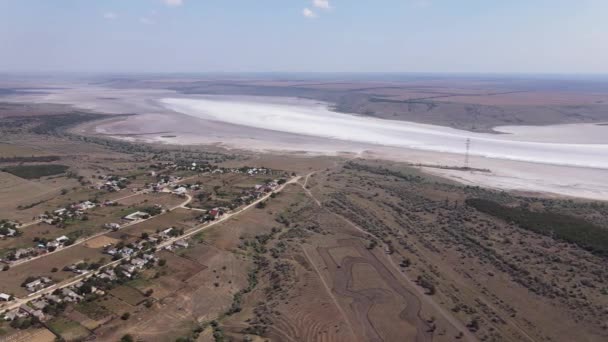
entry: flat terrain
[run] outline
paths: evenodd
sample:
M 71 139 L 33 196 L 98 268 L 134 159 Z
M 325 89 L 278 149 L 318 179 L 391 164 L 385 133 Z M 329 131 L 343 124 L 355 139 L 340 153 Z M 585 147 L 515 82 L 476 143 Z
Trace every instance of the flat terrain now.
M 315 157 L 274 154 L 258 154 L 201 146 L 146 145 L 95 137 L 82 137 L 71 132 L 62 113 L 4 117 L 13 125 L 0 125 L 0 157 L 0 168 L 10 165 L 63 164 L 70 172 L 27 179 L 0 172 L 0 219 L 17 220 L 19 234 L 0 240 L 1 256 L 20 248 L 36 247 L 35 238 L 54 239 L 64 234 L 76 237 L 74 244 L 20 263 L 2 262 L 11 266 L 0 272 L 0 291 L 18 297 L 0 307 L 0 311 L 34 297 L 21 285 L 27 278 L 48 277 L 64 289 L 91 280 L 63 268 L 83 261 L 119 270 L 141 256 L 115 260 L 102 249 L 109 244 L 133 247 L 170 226 L 188 235 L 181 247 L 169 243 L 146 253 L 154 258 L 131 276 L 103 282 L 100 278 L 78 290 L 85 298 L 78 303 L 47 306 L 42 324 L 28 318 L 0 323 L 0 341 L 52 341 L 56 339 L 118 341 L 127 334 L 139 341 L 523 341 L 606 341 L 608 337 L 608 265 L 605 255 L 608 205 L 604 202 L 518 192 L 514 193 L 461 185 L 404 163 L 356 158 L 352 155 Z M 446 93 L 430 100 L 492 106 L 520 100 L 527 106 L 567 106 L 578 101 L 590 107 L 603 105 L 600 88 L 597 95 L 534 99 L 532 89 L 524 92 L 483 84 L 477 86 L 497 93 L 471 96 L 474 86 L 440 84 L 425 89 L 419 84 L 406 95 L 401 82 L 391 85 L 338 83 L 308 84 L 303 82 L 255 81 L 243 89 L 291 89 L 290 97 L 302 91 L 350 92 L 402 101 Z M 85 210 L 87 219 L 69 220 L 58 226 L 36 221 L 35 216 L 87 200 L 117 203 Z M 142 192 L 148 185 L 170 177 L 182 177 L 182 184 L 200 183 L 201 189 L 189 188 L 186 196 Z M 255 186 L 277 178 L 290 181 L 241 212 L 237 199 L 251 193 Z M 274 173 L 255 175 L 233 172 L 204 172 L 192 170 L 192 163 L 228 168 L 257 167 L 271 168 Z M 156 217 L 129 224 L 123 215 L 159 204 L 162 208 Z M 216 223 L 201 223 L 207 209 L 226 205 L 230 215 Z M 126 188 L 115 192 L 97 186 L 108 176 L 127 179 Z M 200 83 L 193 89 L 179 88 L 184 92 L 220 92 L 219 86 Z M 105 223 L 122 223 L 116 232 L 102 227 Z M 238 81 L 222 87 L 221 92 L 234 90 Z
M 608 121 L 606 110 L 608 103 L 608 87 L 606 82 L 575 80 L 558 80 L 479 78 L 454 77 L 438 78 L 432 76 L 420 78 L 404 76 L 392 81 L 380 80 L 363 81 L 337 80 L 317 81 L 226 80 L 194 79 L 189 80 L 161 79 L 127 79 L 109 81 L 104 85 L 122 88 L 138 88 L 173 89 L 186 94 L 219 94 L 298 97 L 314 99 L 334 103 L 337 111 L 360 114 L 394 120 L 402 120 L 441 125 L 474 131 L 491 131 L 493 127 L 505 125 L 541 125 L 563 123 L 598 122 Z

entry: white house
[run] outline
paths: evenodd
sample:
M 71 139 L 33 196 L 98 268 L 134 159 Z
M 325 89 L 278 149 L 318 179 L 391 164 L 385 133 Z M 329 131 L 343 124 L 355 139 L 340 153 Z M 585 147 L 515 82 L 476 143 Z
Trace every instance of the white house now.
M 65 236 L 61 236 L 55 239 L 56 242 L 60 243 L 64 243 L 70 239 L 68 237 L 64 235 Z
M 185 195 L 187 193 L 187 189 L 186 188 L 182 186 L 183 187 L 180 187 L 174 190 L 173 193 L 177 195 Z
M 57 215 L 64 215 L 67 211 L 67 209 L 65 208 L 62 208 L 55 210 L 53 213 Z
M 140 211 L 136 211 L 136 212 L 130 214 L 124 217 L 124 219 L 128 220 L 133 221 L 149 217 L 150 216 L 148 213 Z
M 183 240 L 178 240 L 180 241 L 175 242 L 175 246 L 176 245 L 183 248 L 187 248 L 189 245 L 187 241 Z

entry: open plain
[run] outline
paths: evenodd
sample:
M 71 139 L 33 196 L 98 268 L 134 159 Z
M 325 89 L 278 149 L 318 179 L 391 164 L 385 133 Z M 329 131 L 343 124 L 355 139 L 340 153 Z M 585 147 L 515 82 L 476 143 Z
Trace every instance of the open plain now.
M 219 341 L 605 341 L 608 337 L 608 225 L 607 188 L 601 115 L 591 110 L 603 103 L 601 88 L 591 96 L 578 91 L 548 97 L 546 90 L 511 93 L 500 89 L 470 91 L 473 85 L 451 84 L 448 95 L 430 95 L 431 89 L 406 91 L 403 82 L 381 83 L 323 82 L 312 85 L 299 81 L 225 81 L 222 87 L 203 81 L 158 79 L 123 81 L 3 97 L 0 101 L 36 103 L 2 114 L 0 157 L 0 221 L 17 232 L 0 240 L 0 292 L 11 296 L 0 304 L 1 317 L 13 317 L 0 323 L 0 341 L 62 340 Z M 394 101 L 425 98 L 444 108 L 472 102 L 479 106 L 504 106 L 518 100 L 521 106 L 568 106 L 580 102 L 591 108 L 588 116 L 575 118 L 565 115 L 529 117 L 523 124 L 576 124 L 552 127 L 569 137 L 560 142 L 542 127 L 510 126 L 506 116 L 479 119 L 493 124 L 473 129 L 460 123 L 447 129 L 430 108 L 428 116 L 418 116 L 416 110 L 390 118 L 378 112 L 353 116 L 365 124 L 397 120 L 394 127 L 416 127 L 417 144 L 432 144 L 428 137 L 439 136 L 453 152 L 326 136 L 261 126 L 286 124 L 273 112 L 282 106 L 313 101 L 325 116 L 350 115 L 328 111 L 325 102 L 346 107 L 338 98 L 321 98 L 319 94 L 351 93 L 347 99 L 365 99 L 367 106 L 407 106 L 374 100 L 380 92 Z M 162 107 L 161 98 L 200 99 L 219 94 L 270 96 L 247 125 L 226 109 L 217 111 L 231 117 L 208 120 Z M 535 147 L 548 145 L 573 158 L 532 161 L 481 154 L 483 138 L 505 146 L 526 141 L 525 154 L 553 158 Z M 463 141 L 472 136 L 467 167 Z M 586 147 L 600 151 L 596 156 L 576 152 Z M 326 130 L 338 128 L 328 117 Z M 235 83 L 246 89 L 237 94 Z
M 400 161 L 424 167 L 429 171 L 465 184 L 476 184 L 497 189 L 570 196 L 602 200 L 608 198 L 607 178 L 608 134 L 605 97 L 608 92 L 605 83 L 586 83 L 582 81 L 557 81 L 548 84 L 532 80 L 475 81 L 456 78 L 440 82 L 430 80 L 368 81 L 367 91 L 361 91 L 361 82 L 330 81 L 319 83 L 275 82 L 255 80 L 161 79 L 136 79 L 100 82 L 94 85 L 72 84 L 43 93 L 12 95 L 6 100 L 71 105 L 78 109 L 114 114 L 139 114 L 123 116 L 111 116 L 106 120 L 85 123 L 74 128 L 72 132 L 91 136 L 110 137 L 132 142 L 157 143 L 169 145 L 211 145 L 236 150 L 247 150 L 265 153 L 346 156 Z M 406 93 L 417 87 L 427 89 L 425 93 L 403 100 L 396 93 Z M 445 122 L 446 115 L 455 122 Z

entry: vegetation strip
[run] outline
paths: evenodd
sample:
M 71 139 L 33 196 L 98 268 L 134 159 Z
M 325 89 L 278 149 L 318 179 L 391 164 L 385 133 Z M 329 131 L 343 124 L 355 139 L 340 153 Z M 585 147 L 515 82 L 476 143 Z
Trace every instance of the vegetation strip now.
M 474 198 L 465 200 L 467 204 L 482 212 L 504 220 L 508 222 L 512 222 L 525 229 L 556 238 L 567 242 L 574 243 L 588 250 L 593 253 L 603 256 L 608 256 L 608 231 L 583 219 L 572 216 L 549 212 L 535 212 L 520 208 L 514 208 L 505 206 L 489 200 Z
M 66 172 L 69 168 L 68 166 L 59 164 L 42 164 L 38 165 L 17 165 L 4 167 L 2 171 L 9 173 L 21 178 L 28 179 L 35 179 L 47 176 L 57 175 Z

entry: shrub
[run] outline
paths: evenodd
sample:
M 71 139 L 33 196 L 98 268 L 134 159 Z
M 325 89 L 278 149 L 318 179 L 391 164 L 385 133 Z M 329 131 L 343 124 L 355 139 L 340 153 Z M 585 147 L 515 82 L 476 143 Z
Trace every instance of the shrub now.
M 535 212 L 522 208 L 516 208 L 504 206 L 496 202 L 483 199 L 474 198 L 466 200 L 466 204 L 480 211 L 508 222 L 512 222 L 525 229 L 571 243 L 574 243 L 591 252 L 599 255 L 608 256 L 608 231 L 585 220 L 577 217 L 550 212 Z
M 39 178 L 63 173 L 67 171 L 69 167 L 65 165 L 55 164 L 43 164 L 41 165 L 20 165 L 8 166 L 3 169 L 3 171 L 14 175 L 21 178 L 28 179 L 35 179 Z

